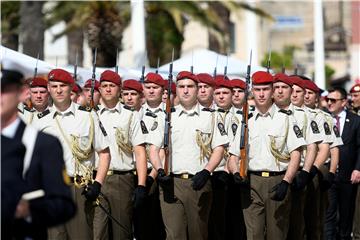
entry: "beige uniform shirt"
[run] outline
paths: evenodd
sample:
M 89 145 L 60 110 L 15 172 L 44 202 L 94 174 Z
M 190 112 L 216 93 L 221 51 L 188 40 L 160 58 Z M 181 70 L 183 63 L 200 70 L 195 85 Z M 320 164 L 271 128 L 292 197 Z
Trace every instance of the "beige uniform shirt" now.
M 32 122 L 34 115 L 34 114 L 36 110 L 34 109 L 30 109 L 26 107 L 23 103 L 19 103 L 17 109 L 18 107 L 18 115 L 22 121 L 23 121 L 27 124 L 30 124 Z
M 98 114 L 99 118 L 103 125 L 109 137 L 110 144 L 110 148 L 111 160 L 109 169 L 112 170 L 124 171 L 135 170 L 135 163 L 132 150 L 132 147 L 143 144 L 145 141 L 144 135 L 142 133 L 140 127 L 140 122 L 138 118 L 138 113 L 134 111 L 130 108 L 124 105 L 119 102 L 114 108 L 110 109 L 105 107 L 101 105 L 99 107 Z
M 163 138 L 164 134 L 165 119 L 166 115 L 165 111 L 165 105 L 166 104 L 162 103 L 156 108 L 151 108 L 145 103 L 142 109 L 140 114 L 142 115 L 141 120 L 141 126 L 142 132 L 145 136 L 145 140 L 147 143 L 147 138 L 150 132 L 154 132 L 155 131 L 160 133 L 156 133 Z
M 88 159 L 81 161 L 82 165 L 89 169 L 93 169 L 95 162 L 94 150 L 99 151 L 106 149 L 109 145 L 108 134 L 99 119 L 96 113 L 93 111 L 86 110 L 86 108 L 72 102 L 69 108 L 63 112 L 58 111 L 55 106 L 50 108 L 50 113 L 43 117 L 39 121 L 35 121 L 33 124 L 36 128 L 47 133 L 57 137 L 60 141 L 63 148 L 64 159 L 68 176 L 74 176 L 75 172 L 75 159 L 71 148 L 72 140 L 71 140 L 74 135 L 74 143 L 77 143 L 80 149 L 85 150 L 91 145 L 92 153 Z M 76 174 L 83 175 L 85 167 L 76 171 Z M 93 129 L 91 135 L 91 122 L 93 122 Z M 91 138 L 93 142 L 90 142 Z
M 201 110 L 200 104 L 196 104 L 192 110 L 186 110 L 180 105 L 176 106 L 171 115 L 170 162 L 171 168 L 171 172 L 178 174 L 184 173 L 195 174 L 203 169 L 209 160 L 200 147 L 205 145 L 210 151 L 219 146 L 227 145 L 229 141 L 224 127 L 217 121 L 214 110 L 206 109 Z M 163 135 L 159 135 L 160 131 L 153 131 L 149 136 L 149 143 L 159 147 L 163 146 Z
M 306 143 L 303 137 L 301 130 L 297 124 L 295 119 L 292 114 L 285 113 L 273 104 L 266 114 L 262 114 L 256 109 L 253 114 L 253 115 L 249 120 L 249 165 L 248 169 L 251 171 L 282 171 L 286 170 L 289 162 L 289 160 L 282 160 L 274 156 L 272 152 L 272 145 L 283 155 L 289 156 L 291 152 L 300 147 L 306 145 Z
M 313 120 L 314 121 L 316 122 L 320 132 L 322 134 L 323 138 L 322 142 L 331 144 L 333 142 L 333 138 L 330 127 L 329 123 L 326 121 L 325 120 L 324 115 L 323 115 L 321 110 L 317 109 L 313 109 L 306 107 L 304 107 L 304 109 L 307 114 L 309 118 L 310 124 Z

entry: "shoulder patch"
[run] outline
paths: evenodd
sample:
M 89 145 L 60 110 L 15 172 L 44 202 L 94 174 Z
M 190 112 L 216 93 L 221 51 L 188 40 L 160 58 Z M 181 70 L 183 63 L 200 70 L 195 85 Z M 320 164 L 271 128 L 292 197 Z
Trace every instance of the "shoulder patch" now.
M 143 120 L 141 120 L 140 123 L 141 129 L 143 134 L 148 134 L 149 133 Z
M 50 110 L 48 109 L 42 112 L 37 114 L 38 119 L 40 119 L 45 116 L 49 114 L 50 112 Z
M 218 128 L 220 132 L 220 133 L 222 136 L 226 135 L 225 127 L 223 123 L 219 122 L 218 124 Z
M 156 118 L 158 116 L 156 114 L 148 111 L 148 112 L 145 113 L 146 116 L 149 116 L 153 118 Z
M 328 123 L 326 122 L 324 122 L 324 130 L 326 135 L 331 135 L 331 131 Z
M 91 112 L 92 108 L 89 106 L 79 106 L 78 109 L 83 111 L 90 112 Z
M 202 111 L 214 112 L 216 110 L 209 108 L 203 108 Z
M 233 131 L 233 136 L 237 135 L 236 134 L 236 133 L 238 126 L 236 123 L 234 123 L 231 125 L 232 133 Z
M 334 134 L 335 132 L 336 137 L 340 137 L 340 133 L 338 128 L 335 126 L 333 128 Z
M 312 131 L 314 134 L 319 134 L 320 132 L 317 124 L 313 119 L 310 124 Z
M 104 136 L 107 136 L 107 133 L 101 121 L 99 119 L 99 126 Z
M 133 110 L 135 109 L 127 105 L 123 105 L 123 108 L 131 111 L 135 111 Z
M 158 122 L 156 121 L 154 121 L 153 126 L 152 124 L 151 131 L 152 131 L 156 130 L 158 126 Z
M 303 135 L 301 129 L 298 127 L 300 126 L 294 125 L 293 129 L 295 133 L 297 138 L 299 138 L 303 137 Z
M 291 115 L 292 113 L 292 111 L 290 110 L 280 109 L 279 112 L 284 113 L 288 115 Z

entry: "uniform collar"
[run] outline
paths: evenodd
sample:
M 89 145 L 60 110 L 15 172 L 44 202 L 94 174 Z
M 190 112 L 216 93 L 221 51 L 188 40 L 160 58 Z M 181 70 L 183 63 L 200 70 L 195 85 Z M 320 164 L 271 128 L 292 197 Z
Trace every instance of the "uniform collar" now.
M 57 115 L 61 115 L 66 116 L 73 114 L 71 115 L 75 115 L 76 107 L 77 107 L 75 103 L 71 101 L 71 103 L 68 109 L 67 109 L 63 112 L 59 111 L 56 107 L 57 106 L 53 105 L 53 110 L 54 112 L 53 117 L 54 119 Z
M 190 110 L 186 110 L 180 103 L 177 107 L 179 111 L 177 112 L 179 112 L 179 116 L 183 114 L 189 115 L 189 116 L 194 115 L 196 115 L 194 114 L 199 115 L 200 111 L 200 104 L 198 103 Z
M 144 107 L 145 111 L 149 111 L 153 113 L 157 113 L 164 110 L 165 108 L 164 109 L 164 104 L 165 103 L 161 102 L 158 107 L 152 108 L 147 104 L 147 101 L 144 105 Z
M 264 114 L 260 113 L 256 107 L 254 111 L 255 120 L 259 118 L 257 117 L 261 117 L 259 116 L 265 117 L 270 115 L 270 116 L 272 119 L 276 111 L 281 110 L 273 103 L 266 113 Z
M 108 107 L 101 105 L 103 104 L 99 105 L 99 110 L 100 114 L 102 114 L 106 111 L 108 111 L 112 113 L 116 112 L 121 113 L 122 104 L 119 101 L 114 108 L 106 108 Z

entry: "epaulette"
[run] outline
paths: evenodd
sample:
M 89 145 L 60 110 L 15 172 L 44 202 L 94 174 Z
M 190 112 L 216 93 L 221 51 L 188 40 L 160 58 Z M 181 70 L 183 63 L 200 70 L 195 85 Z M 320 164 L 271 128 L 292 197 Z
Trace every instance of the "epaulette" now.
M 92 108 L 89 106 L 79 106 L 78 109 L 83 111 L 90 112 L 91 112 Z
M 37 114 L 38 119 L 40 119 L 45 116 L 49 114 L 50 112 L 50 110 L 48 109 L 44 111 Z
M 284 113 L 288 115 L 291 115 L 292 113 L 292 111 L 290 110 L 280 109 L 279 112 Z
M 252 116 L 253 118 L 253 113 L 252 112 L 248 114 L 248 118 L 249 120 Z
M 156 114 L 148 111 L 144 114 L 147 116 L 149 116 L 153 118 L 156 118 L 158 116 Z
M 209 108 L 203 108 L 202 111 L 214 112 L 216 110 Z
M 305 112 L 304 109 L 300 108 L 294 108 L 295 111 L 300 111 Z
M 123 108 L 131 111 L 134 111 L 134 108 L 127 105 L 123 105 Z
M 217 111 L 223 113 L 229 112 L 227 110 L 220 108 L 218 108 Z
M 28 106 L 24 106 L 24 110 L 25 110 L 29 112 L 35 112 L 35 110 L 27 107 Z
M 241 114 L 242 116 L 243 112 L 242 110 L 238 110 L 237 109 L 236 114 Z

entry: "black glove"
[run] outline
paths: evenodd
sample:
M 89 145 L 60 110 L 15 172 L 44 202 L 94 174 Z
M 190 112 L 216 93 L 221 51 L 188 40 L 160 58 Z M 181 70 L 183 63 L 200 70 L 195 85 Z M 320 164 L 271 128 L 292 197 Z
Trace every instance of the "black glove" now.
M 192 179 L 192 187 L 194 190 L 198 190 L 202 189 L 210 177 L 210 172 L 208 170 L 204 169 L 201 171 L 196 173 L 194 177 Z
M 152 176 L 148 175 L 146 179 L 146 188 L 147 192 L 149 192 L 154 182 L 154 178 Z
M 287 181 L 283 180 L 278 184 L 276 185 L 272 188 L 271 192 L 275 192 L 275 193 L 271 198 L 271 199 L 276 201 L 280 201 L 284 200 L 287 193 L 288 188 L 289 184 Z
M 147 195 L 147 191 L 145 186 L 139 185 L 135 188 L 133 195 L 133 198 L 134 208 L 138 208 L 143 206 L 145 202 Z
M 292 189 L 296 191 L 298 191 L 303 190 L 308 182 L 309 174 L 307 171 L 303 170 L 301 170 L 295 177 L 292 183 Z
M 95 181 L 93 183 L 88 185 L 83 189 L 82 194 L 83 195 L 84 195 L 87 200 L 94 201 L 97 199 L 101 191 L 101 184 L 99 182 Z
M 335 178 L 335 174 L 331 172 L 329 172 L 326 177 L 323 178 L 320 184 L 320 187 L 322 191 L 326 191 L 333 185 Z
M 308 181 L 309 179 L 309 182 L 317 175 L 318 171 L 319 171 L 317 167 L 313 165 L 310 170 L 309 176 Z
M 249 187 L 249 183 L 248 179 L 244 178 L 241 177 L 238 171 L 237 174 L 236 172 L 233 176 L 233 179 L 235 184 L 240 186 L 241 187 Z
M 168 183 L 171 179 L 170 175 L 167 176 L 164 170 L 165 169 L 160 168 L 156 171 L 158 171 L 157 179 L 160 184 L 164 184 Z

